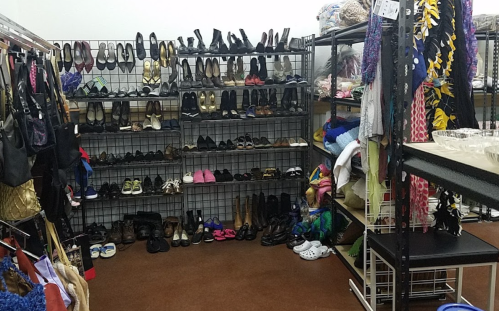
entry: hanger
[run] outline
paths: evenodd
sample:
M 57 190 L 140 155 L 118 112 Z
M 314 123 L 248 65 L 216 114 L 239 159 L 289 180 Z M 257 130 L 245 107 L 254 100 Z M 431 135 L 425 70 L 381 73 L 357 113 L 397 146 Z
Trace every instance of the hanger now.
M 4 221 L 0 220 L 0 224 L 1 224 L 8 227 L 10 232 L 9 232 L 12 236 L 11 232 L 12 230 L 23 236 L 24 240 L 24 245 L 26 245 L 26 238 L 29 238 L 30 236 L 29 234 L 15 227 Z M 11 252 L 15 252 L 16 248 L 1 240 L 0 241 L 0 246 L 5 248 L 11 251 Z M 23 253 L 24 253 L 29 257 L 37 261 L 41 258 L 37 256 L 26 250 L 22 249 Z
M 16 42 L 17 45 L 23 44 L 25 50 L 30 50 L 33 48 L 42 51 L 48 54 L 51 50 L 44 47 L 34 42 L 30 42 L 30 41 L 25 39 L 20 36 L 13 33 L 9 31 L 4 28 L 0 27 L 0 37 L 2 37 L 7 40 Z
M 48 50 L 56 49 L 58 50 L 60 49 L 56 46 L 38 36 L 22 26 L 13 21 L 4 15 L 0 13 L 0 24 L 4 24 L 4 25 L 29 38 L 35 42 L 39 44 Z M 47 53 L 49 52 L 44 52 Z

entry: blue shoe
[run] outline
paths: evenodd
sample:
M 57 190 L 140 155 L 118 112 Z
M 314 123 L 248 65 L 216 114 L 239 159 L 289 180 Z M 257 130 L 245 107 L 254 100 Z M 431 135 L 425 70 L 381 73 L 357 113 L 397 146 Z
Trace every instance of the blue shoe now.
M 207 228 L 213 229 L 214 222 L 212 222 L 214 221 L 210 218 L 204 222 L 204 227 Z
M 85 195 L 86 199 L 96 199 L 98 196 L 97 192 L 95 190 L 92 186 L 88 186 L 86 192 L 85 190 Z
M 247 109 L 246 113 L 246 117 L 249 118 L 255 118 L 256 114 L 255 116 L 255 106 L 251 106 Z
M 213 219 L 212 228 L 215 230 L 223 230 L 223 225 L 218 218 L 219 217 L 214 217 Z
M 286 80 L 286 84 L 296 84 L 297 82 L 297 80 L 295 79 L 296 78 L 290 75 L 287 75 Z
M 73 198 L 80 199 L 81 199 L 81 189 L 79 190 L 78 191 L 73 193 Z
M 299 75 L 295 75 L 294 77 L 297 83 L 300 84 L 307 84 L 307 81 L 300 76 Z

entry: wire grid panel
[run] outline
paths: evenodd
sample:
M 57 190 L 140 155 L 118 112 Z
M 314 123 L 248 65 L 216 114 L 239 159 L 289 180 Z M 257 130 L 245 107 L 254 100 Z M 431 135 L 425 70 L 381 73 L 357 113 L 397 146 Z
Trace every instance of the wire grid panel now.
M 246 196 L 249 196 L 249 208 L 251 211 L 252 201 L 252 194 L 259 195 L 262 191 L 266 197 L 266 200 L 269 195 L 274 195 L 279 199 L 279 206 L 282 204 L 281 195 L 283 193 L 289 194 L 292 202 L 301 195 L 303 189 L 298 181 L 288 180 L 282 180 L 277 182 L 271 182 L 251 183 L 239 182 L 228 184 L 219 183 L 215 185 L 206 184 L 202 186 L 188 187 L 184 188 L 184 193 L 187 194 L 184 202 L 185 206 L 185 210 L 201 210 L 205 219 L 217 217 L 222 221 L 233 221 L 236 212 L 236 196 L 240 197 L 241 216 L 244 221 L 245 211 L 245 202 Z

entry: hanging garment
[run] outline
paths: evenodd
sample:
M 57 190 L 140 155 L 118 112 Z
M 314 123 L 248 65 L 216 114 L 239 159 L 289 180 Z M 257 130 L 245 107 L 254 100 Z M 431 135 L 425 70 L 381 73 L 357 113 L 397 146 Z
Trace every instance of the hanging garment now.
M 475 35 L 475 27 L 473 23 L 472 14 L 472 9 L 473 5 L 471 0 L 462 0 L 462 7 L 463 27 L 466 45 L 466 56 L 467 72 L 468 82 L 470 83 L 469 88 L 471 90 L 471 85 L 473 78 L 477 72 L 478 58 L 478 44 L 477 39 Z
M 364 44 L 362 64 L 361 72 L 363 76 L 361 76 L 363 84 L 368 85 L 374 81 L 375 77 L 379 77 L 378 73 L 377 68 L 381 54 L 382 32 L 382 17 L 379 16 L 370 12 L 370 16 L 366 33 L 366 38 Z
M 378 218 L 380 211 L 381 204 L 384 198 L 384 194 L 387 188 L 385 182 L 379 183 L 378 180 L 378 175 L 379 169 L 378 165 L 379 153 L 379 145 L 377 142 L 369 141 L 368 144 L 368 155 L 369 167 L 367 175 L 368 177 L 368 189 L 370 206 L 370 210 L 372 217 L 370 220 L 373 222 Z
M 351 165 L 351 161 L 353 156 L 360 152 L 360 144 L 355 140 L 348 144 L 337 159 L 333 171 L 334 175 L 336 184 L 338 190 L 350 181 Z

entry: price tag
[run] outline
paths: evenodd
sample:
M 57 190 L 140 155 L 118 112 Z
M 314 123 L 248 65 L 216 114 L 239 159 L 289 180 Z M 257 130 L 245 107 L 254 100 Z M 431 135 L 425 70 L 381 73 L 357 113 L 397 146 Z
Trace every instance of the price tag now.
M 384 17 L 389 19 L 396 20 L 398 19 L 399 7 L 399 2 L 395 1 L 387 0 L 378 0 L 375 5 L 374 12 L 376 15 Z

